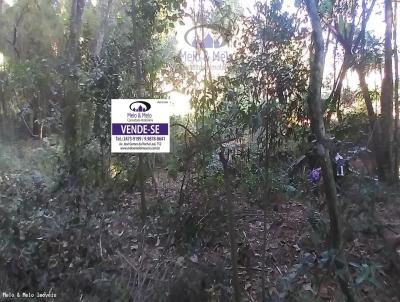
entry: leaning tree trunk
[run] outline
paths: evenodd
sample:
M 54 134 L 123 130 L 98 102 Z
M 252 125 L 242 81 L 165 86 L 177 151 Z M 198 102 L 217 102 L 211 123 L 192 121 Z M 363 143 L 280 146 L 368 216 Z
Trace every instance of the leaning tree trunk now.
M 391 0 L 384 0 L 385 8 L 385 16 L 386 28 L 385 32 L 384 67 L 384 77 L 382 81 L 380 102 L 381 106 L 381 117 L 380 121 L 382 133 L 381 134 L 382 157 L 383 167 L 383 175 L 381 175 L 383 180 L 389 182 L 393 182 L 394 180 L 393 144 L 393 91 L 392 58 L 392 43 L 393 13 Z
M 65 54 L 66 56 L 67 67 L 65 75 L 64 86 L 64 101 L 63 105 L 64 125 L 64 151 L 67 161 L 69 174 L 72 178 L 70 179 L 76 179 L 79 165 L 78 144 L 78 128 L 77 130 L 78 113 L 77 109 L 80 97 L 79 89 L 78 74 L 77 72 L 79 60 L 79 40 L 82 24 L 82 17 L 86 0 L 72 0 L 71 5 L 71 12 L 69 28 L 69 35 Z
M 342 290 L 349 301 L 356 301 L 347 263 L 344 256 L 343 249 L 342 229 L 340 221 L 336 188 L 327 142 L 321 106 L 321 93 L 324 64 L 324 44 L 321 24 L 320 22 L 316 0 L 305 0 L 305 2 L 310 19 L 313 31 L 312 35 L 314 47 L 311 57 L 311 66 L 309 88 L 309 94 L 307 99 L 312 132 L 317 137 L 317 151 L 322 165 L 322 169 L 326 198 L 330 220 L 330 224 L 331 246 L 336 252 L 335 264 L 337 269 L 343 272 L 338 278 Z
M 342 114 L 340 110 L 340 104 L 343 85 L 343 83 L 347 73 L 351 66 L 351 60 L 352 56 L 346 50 L 345 53 L 342 65 L 340 69 L 337 81 L 335 82 L 335 86 L 331 94 L 331 98 L 329 106 L 328 106 L 326 122 L 329 124 L 331 119 L 331 116 L 334 111 L 336 111 L 337 117 L 340 124 L 342 121 Z

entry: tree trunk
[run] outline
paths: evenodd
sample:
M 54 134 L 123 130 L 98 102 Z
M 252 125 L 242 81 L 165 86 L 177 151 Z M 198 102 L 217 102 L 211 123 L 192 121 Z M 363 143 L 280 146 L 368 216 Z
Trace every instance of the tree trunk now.
M 340 110 L 340 103 L 343 84 L 343 82 L 347 73 L 351 66 L 351 55 L 346 52 L 345 53 L 343 61 L 341 68 L 339 72 L 338 79 L 332 92 L 331 97 L 330 103 L 328 106 L 327 121 L 328 125 L 330 121 L 330 118 L 333 112 L 336 111 L 338 120 L 340 123 L 342 119 L 342 116 Z
M 225 207 L 228 215 L 228 227 L 231 249 L 232 275 L 232 283 L 234 291 L 234 302 L 240 302 L 240 289 L 238 277 L 237 260 L 237 249 L 236 234 L 234 226 L 234 216 L 233 211 L 234 207 L 232 190 L 231 177 L 229 167 L 229 152 L 227 157 L 225 154 L 225 148 L 222 146 L 220 151 L 219 156 L 220 161 L 223 167 L 224 175 L 224 179 L 226 198 Z
M 354 67 L 359 77 L 360 88 L 361 90 L 366 107 L 369 121 L 371 141 L 372 143 L 372 149 L 374 152 L 375 159 L 376 159 L 378 174 L 381 179 L 384 172 L 383 171 L 383 167 L 384 165 L 382 161 L 382 149 L 380 144 L 381 132 L 380 124 L 377 120 L 377 117 L 373 107 L 373 105 L 368 86 L 366 82 L 366 77 L 365 72 L 361 66 L 358 64 Z
M 359 77 L 359 81 L 360 87 L 364 100 L 366 107 L 370 125 L 371 129 L 375 128 L 376 116 L 373 106 L 372 101 L 367 83 L 366 82 L 366 77 L 365 72 L 362 67 L 358 63 L 355 67 L 357 73 Z
M 321 93 L 324 64 L 324 44 L 321 24 L 319 17 L 317 4 L 315 0 L 305 0 L 305 2 L 310 19 L 313 31 L 312 35 L 314 47 L 311 57 L 311 67 L 309 85 L 308 105 L 312 131 L 317 139 L 317 151 L 321 161 L 326 198 L 330 220 L 331 247 L 337 251 L 335 263 L 338 270 L 340 270 L 344 273 L 337 278 L 343 291 L 349 301 L 356 301 L 347 263 L 344 256 L 343 249 L 342 231 L 338 208 L 338 202 L 335 182 L 331 163 L 323 119 L 321 105 Z
M 36 138 L 41 139 L 40 134 L 40 132 L 41 126 L 39 122 L 40 116 L 39 96 L 40 94 L 36 96 L 34 96 L 32 103 L 32 118 L 33 116 L 32 129 L 33 137 Z
M 141 59 L 140 55 L 142 48 L 142 43 L 139 38 L 139 22 L 137 14 L 137 10 L 136 1 L 132 0 L 131 13 L 132 22 L 134 38 L 134 55 L 136 63 L 136 83 L 137 95 L 140 99 L 145 97 L 144 86 L 144 74 L 142 68 Z M 139 176 L 139 189 L 141 197 L 141 201 L 140 208 L 141 216 L 142 230 L 145 226 L 146 221 L 147 205 L 145 191 L 145 184 L 144 165 L 145 155 L 140 152 L 139 156 L 139 163 L 138 168 Z M 144 235 L 144 229 L 143 231 L 143 237 Z
M 326 140 L 325 128 L 322 116 L 321 101 L 321 92 L 324 62 L 324 46 L 322 34 L 322 30 L 318 15 L 317 6 L 314 0 L 306 0 L 307 10 L 310 17 L 313 29 L 313 34 L 314 52 L 312 56 L 310 81 L 309 88 L 308 105 L 312 131 L 317 138 L 319 155 L 325 167 L 323 167 L 325 189 L 327 196 L 327 200 L 329 207 L 331 222 L 332 243 L 335 248 L 340 248 L 342 240 L 339 222 L 339 216 L 338 212 L 336 188 L 333 176 L 332 168 L 329 155 L 329 151 L 326 146 L 327 138 Z
M 140 208 L 141 218 L 142 228 L 145 226 L 146 220 L 147 211 L 146 202 L 145 188 L 144 167 L 144 158 L 143 154 L 139 154 L 139 163 L 138 167 L 139 177 L 139 188 L 141 199 Z
M 104 43 L 105 33 L 106 33 L 109 21 L 110 13 L 112 5 L 112 0 L 101 0 L 100 2 L 99 0 L 100 20 L 100 25 L 95 42 L 94 51 L 93 50 L 94 56 L 99 57 Z
M 6 110 L 7 106 L 5 104 L 4 85 L 2 84 L 0 84 L 0 140 L 6 138 L 7 128 L 7 123 L 6 118 L 7 120 L 7 114 Z M 2 76 L 1 70 L 0 73 L 0 80 Z
M 385 23 L 386 21 L 384 59 L 385 57 L 384 68 L 384 76 L 382 81 L 380 102 L 381 106 L 381 116 L 380 120 L 381 128 L 381 141 L 382 151 L 381 158 L 383 165 L 383 180 L 389 182 L 394 182 L 393 142 L 393 86 L 392 63 L 392 45 L 391 41 L 392 39 L 393 17 L 392 5 L 391 0 L 384 0 L 385 8 Z
M 271 126 L 271 118 L 269 105 L 269 97 L 267 96 L 266 104 L 265 117 L 265 139 L 266 143 L 265 148 L 265 161 L 264 165 L 265 170 L 264 189 L 264 197 L 263 220 L 263 231 L 262 254 L 262 301 L 266 301 L 267 297 L 270 298 L 269 292 L 267 290 L 266 280 L 267 258 L 267 215 L 268 203 L 271 203 L 271 189 L 270 166 L 270 152 L 271 154 L 270 145 L 270 140 L 271 136 L 270 132 Z
M 67 50 L 66 55 L 68 64 L 73 66 L 79 63 L 79 40 L 82 24 L 82 18 L 85 4 L 85 0 L 72 0 L 71 7 L 71 11 L 69 31 L 69 37 L 67 43 Z
M 68 67 L 66 71 L 64 83 L 64 102 L 63 106 L 64 124 L 64 152 L 67 160 L 69 173 L 71 177 L 76 177 L 77 175 L 79 165 L 78 146 L 78 131 L 77 127 L 78 115 L 77 107 L 79 103 L 80 98 L 78 77 L 77 74 L 77 65 L 79 62 L 79 40 L 82 24 L 82 17 L 86 0 L 72 0 L 71 5 L 71 12 L 69 30 L 69 36 L 67 41 L 66 56 Z
M 393 28 L 394 50 L 395 77 L 394 94 L 395 117 L 394 136 L 395 147 L 394 150 L 394 169 L 395 177 L 396 181 L 399 181 L 399 171 L 400 167 L 399 162 L 400 140 L 399 135 L 399 91 L 398 93 L 399 87 L 399 69 L 397 39 L 397 1 L 394 1 L 394 24 Z

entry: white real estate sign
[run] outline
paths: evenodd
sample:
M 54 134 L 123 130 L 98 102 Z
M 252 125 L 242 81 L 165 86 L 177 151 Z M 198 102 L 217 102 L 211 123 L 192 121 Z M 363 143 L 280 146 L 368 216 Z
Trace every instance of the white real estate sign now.
M 169 100 L 163 99 L 112 99 L 111 106 L 111 153 L 166 153 L 170 152 L 170 104 Z

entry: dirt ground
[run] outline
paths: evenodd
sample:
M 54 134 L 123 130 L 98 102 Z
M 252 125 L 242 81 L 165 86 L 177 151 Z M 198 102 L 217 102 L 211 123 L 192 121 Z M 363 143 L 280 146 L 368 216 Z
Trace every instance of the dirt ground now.
M 180 177 L 171 178 L 164 169 L 154 173 L 158 192 L 150 178 L 147 183 L 149 210 L 145 239 L 141 235 L 138 211 L 140 196 L 134 192 L 116 192 L 111 188 L 66 188 L 53 192 L 47 190 L 53 176 L 39 160 L 43 151 L 35 146 L 22 155 L 10 149 L 2 154 L 2 165 L 18 155 L 18 165 L 3 167 L 0 175 L 1 207 L 2 217 L 0 221 L 3 243 L 0 252 L 1 268 L 5 273 L 0 280 L 0 288 L 13 286 L 19 289 L 51 288 L 65 298 L 69 295 L 81 295 L 81 301 L 127 301 L 127 291 L 139 301 L 144 293 L 150 292 L 149 301 L 230 301 L 231 289 L 230 279 L 231 265 L 224 201 L 225 196 L 222 185 L 207 188 L 194 185 L 183 188 L 184 199 L 179 216 L 176 211 L 181 189 Z M 327 245 L 329 241 L 328 220 L 324 209 L 321 214 L 313 210 L 313 197 L 307 193 L 280 199 L 266 208 L 266 262 L 263 266 L 263 238 L 264 214 L 259 204 L 239 189 L 234 191 L 236 231 L 238 238 L 238 266 L 244 301 L 261 301 L 261 275 L 265 266 L 267 294 L 269 301 L 343 301 L 332 263 L 332 255 Z M 400 201 L 398 188 L 381 187 L 372 200 L 375 206 L 372 217 L 363 205 L 359 185 L 349 176 L 348 192 L 341 197 L 351 215 L 343 215 L 347 258 L 361 301 L 400 301 L 400 287 L 398 265 L 399 255 L 391 245 L 400 233 Z M 44 183 L 37 182 L 42 177 Z M 18 228 L 18 235 L 13 233 Z

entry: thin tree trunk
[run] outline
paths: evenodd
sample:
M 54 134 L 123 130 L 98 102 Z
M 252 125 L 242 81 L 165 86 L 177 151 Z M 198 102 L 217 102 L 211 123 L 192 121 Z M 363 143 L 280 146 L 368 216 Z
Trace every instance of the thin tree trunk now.
M 77 127 L 78 115 L 77 107 L 80 99 L 79 86 L 77 75 L 77 65 L 79 62 L 79 39 L 81 30 L 83 13 L 85 4 L 85 0 L 72 0 L 71 7 L 71 11 L 69 31 L 69 36 L 66 49 L 66 56 L 68 67 L 65 77 L 64 86 L 64 102 L 63 106 L 64 124 L 64 152 L 67 159 L 69 172 L 70 176 L 76 179 L 79 164 L 78 161 L 78 131 Z
M 4 84 L 0 84 L 0 140 L 6 138 L 6 133 L 7 133 L 6 129 L 7 123 L 7 114 L 6 110 L 7 106 L 5 105 L 4 88 Z M 2 77 L 2 73 L 0 70 L 0 80 Z
M 394 138 L 395 145 L 394 152 L 394 169 L 395 177 L 396 181 L 399 181 L 399 171 L 400 167 L 399 162 L 399 151 L 400 147 L 399 136 L 399 82 L 399 61 L 398 57 L 397 34 L 397 1 L 394 1 L 394 24 L 393 29 L 394 51 L 395 84 L 394 87 L 394 99 L 395 115 Z
M 335 248 L 340 248 L 342 240 L 339 222 L 339 216 L 338 212 L 336 188 L 333 175 L 329 154 L 329 150 L 325 147 L 327 139 L 326 140 L 325 128 L 322 116 L 321 101 L 321 92 L 324 63 L 324 48 L 321 25 L 319 20 L 317 6 L 314 0 L 306 0 L 307 9 L 310 17 L 313 29 L 313 33 L 314 53 L 312 58 L 312 62 L 309 89 L 308 104 L 312 131 L 316 137 L 318 142 L 318 151 L 323 163 L 325 166 L 323 170 L 324 174 L 324 181 L 331 221 L 332 243 Z
M 82 24 L 82 18 L 85 4 L 85 0 L 72 0 L 71 7 L 70 25 L 69 30 L 69 37 L 67 43 L 67 53 L 66 51 L 67 63 L 70 65 L 76 65 L 79 61 L 78 51 L 79 49 L 79 40 Z
M 323 119 L 321 105 L 321 93 L 324 64 L 324 44 L 321 24 L 319 17 L 317 4 L 315 0 L 305 0 L 305 2 L 310 19 L 313 31 L 312 35 L 314 47 L 311 62 L 311 70 L 309 86 L 308 104 L 312 131 L 317 139 L 317 151 L 321 161 L 326 198 L 330 220 L 331 247 L 337 251 L 335 262 L 337 269 L 342 271 L 344 275 L 337 277 L 342 290 L 350 302 L 356 301 L 350 275 L 348 270 L 348 266 L 343 253 L 343 240 L 338 207 L 338 202 L 336 188 L 329 152 Z
M 94 50 L 94 55 L 99 58 L 104 43 L 105 35 L 108 26 L 111 8 L 112 6 L 112 0 L 101 0 L 100 2 L 99 0 L 100 20 L 100 25 L 95 43 Z
M 142 227 L 142 229 L 145 225 L 146 221 L 147 210 L 146 203 L 145 186 L 144 169 L 144 156 L 141 154 L 139 154 L 139 163 L 138 167 L 139 173 L 139 187 L 141 199 L 140 208 Z
M 271 191 L 270 166 L 270 123 L 271 121 L 269 111 L 269 99 L 267 95 L 266 109 L 265 118 L 265 130 L 266 132 L 265 137 L 266 141 L 265 152 L 265 172 L 264 197 L 263 220 L 263 231 L 262 254 L 262 301 L 266 301 L 267 295 L 269 298 L 269 292 L 265 290 L 267 289 L 266 280 L 267 252 L 267 205 L 270 201 Z
M 372 143 L 372 149 L 374 153 L 377 165 L 378 173 L 379 177 L 382 178 L 384 173 L 383 170 L 384 163 L 382 161 L 382 149 L 380 144 L 381 134 L 380 136 L 381 130 L 380 125 L 377 119 L 377 117 L 373 107 L 373 105 L 368 86 L 366 82 L 366 77 L 365 72 L 361 66 L 358 64 L 354 67 L 359 77 L 360 88 L 361 90 L 366 107 L 369 121 L 371 141 Z
M 391 40 L 392 42 L 393 14 L 391 0 L 384 0 L 385 8 L 385 16 L 386 28 L 385 32 L 384 69 L 384 76 L 382 81 L 380 102 L 381 104 L 381 131 L 382 129 L 381 138 L 382 151 L 383 173 L 383 181 L 394 182 L 393 142 L 393 91 L 392 58 L 393 53 Z
M 40 116 L 39 109 L 40 111 L 39 104 L 39 95 L 35 96 L 34 97 L 32 103 L 32 115 L 33 119 L 32 126 L 32 131 L 34 138 L 38 138 L 41 139 L 40 136 L 40 128 L 39 118 L 40 120 L 39 114 Z
M 350 55 L 346 53 L 345 54 L 341 68 L 339 72 L 338 79 L 335 84 L 336 84 L 332 92 L 331 97 L 331 103 L 328 107 L 327 119 L 326 119 L 328 124 L 329 124 L 331 115 L 335 110 L 337 113 L 337 117 L 339 122 L 341 122 L 342 118 L 340 111 L 340 103 L 343 84 L 343 82 L 347 73 L 351 66 L 351 55 Z
M 358 63 L 355 67 L 355 69 L 359 77 L 359 81 L 361 92 L 363 96 L 366 107 L 369 120 L 370 127 L 372 130 L 375 126 L 376 119 L 376 115 L 374 111 L 373 105 L 368 86 L 366 82 L 366 76 L 364 71 L 362 67 Z
M 142 44 L 139 38 L 139 22 L 137 12 L 137 8 L 136 1 L 132 0 L 131 13 L 133 29 L 134 39 L 134 53 L 136 64 L 136 82 L 137 96 L 140 98 L 144 98 L 144 77 L 142 67 L 140 54 L 142 49 Z M 139 163 L 138 167 L 139 177 L 139 188 L 141 199 L 140 205 L 141 221 L 142 236 L 144 237 L 147 211 L 147 206 L 145 190 L 145 184 L 144 165 L 145 155 L 139 152 Z
M 262 270 L 261 274 L 262 288 L 262 301 L 266 301 L 267 297 L 267 294 L 269 297 L 269 292 L 267 289 L 266 279 L 267 259 L 267 201 L 270 200 L 270 196 L 269 192 L 265 192 L 265 198 L 263 212 L 263 232 L 262 253 Z M 267 191 L 267 188 L 264 190 Z
M 219 155 L 220 162 L 222 163 L 224 174 L 224 180 L 226 196 L 225 208 L 226 208 L 228 216 L 228 226 L 231 249 L 232 275 L 232 282 L 234 293 L 234 302 L 240 302 L 240 289 L 238 277 L 237 260 L 237 249 L 236 234 L 234 226 L 234 216 L 233 211 L 234 207 L 232 190 L 231 177 L 229 169 L 229 152 L 227 157 L 225 154 L 225 148 L 221 147 Z

